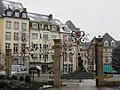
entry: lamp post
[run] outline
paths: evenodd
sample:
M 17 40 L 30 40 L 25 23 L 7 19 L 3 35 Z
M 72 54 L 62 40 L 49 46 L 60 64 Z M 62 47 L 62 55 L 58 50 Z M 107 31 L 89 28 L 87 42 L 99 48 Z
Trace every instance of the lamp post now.
M 72 31 L 72 34 L 71 32 L 72 38 L 73 36 L 76 42 L 76 53 L 77 51 L 76 56 L 77 57 L 76 60 L 77 58 L 76 63 L 76 67 L 77 71 L 79 68 L 77 62 L 78 64 L 78 60 L 79 50 L 79 44 L 81 44 L 82 40 L 84 41 L 83 37 L 85 36 L 85 32 L 80 30 L 81 29 L 76 29 L 78 30 Z

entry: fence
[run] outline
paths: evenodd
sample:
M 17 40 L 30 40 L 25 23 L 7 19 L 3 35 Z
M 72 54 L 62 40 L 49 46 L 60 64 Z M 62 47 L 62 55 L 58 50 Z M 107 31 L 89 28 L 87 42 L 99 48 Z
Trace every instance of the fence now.
M 103 80 L 110 81 L 120 81 L 120 74 L 114 67 L 114 65 L 110 64 L 104 64 L 103 67 L 103 74 L 106 75 L 112 76 L 112 78 L 105 79 Z M 118 66 L 117 69 L 120 69 Z

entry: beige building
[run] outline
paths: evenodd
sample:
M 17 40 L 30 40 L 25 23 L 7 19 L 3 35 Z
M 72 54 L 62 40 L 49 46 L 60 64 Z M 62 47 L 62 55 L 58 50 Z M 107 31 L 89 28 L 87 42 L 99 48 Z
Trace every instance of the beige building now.
M 5 49 L 12 49 L 12 64 L 23 64 L 28 67 L 34 66 L 38 66 L 41 67 L 42 72 L 45 73 L 52 72 L 53 70 L 54 56 L 53 58 L 54 53 L 54 49 L 53 48 L 54 44 L 53 39 L 61 39 L 61 73 L 67 73 L 75 71 L 77 68 L 77 55 L 79 51 L 74 40 L 71 36 L 71 32 L 73 29 L 77 29 L 74 26 L 69 23 L 71 21 L 69 21 L 64 24 L 63 25 L 60 21 L 53 18 L 52 14 L 48 15 L 39 14 L 33 13 L 28 13 L 21 3 L 14 2 L 1 0 L 0 3 L 0 45 L 2 54 L 1 57 L 1 63 L 5 63 Z
M 11 54 L 12 52 L 12 64 L 26 64 L 24 65 L 28 66 L 27 61 L 28 63 L 27 59 L 28 61 L 27 57 L 29 57 L 25 53 L 23 49 L 24 49 L 24 45 L 29 45 L 29 39 L 28 41 L 29 33 L 29 20 L 27 16 L 27 12 L 25 7 L 24 9 L 23 7 L 20 3 L 16 3 L 7 1 L 1 1 L 0 4 L 1 4 L 0 9 L 0 38 L 1 54 L 2 52 L 1 59 L 4 63 L 5 61 L 5 55 L 6 51 L 4 50 L 9 49 L 13 50 L 12 51 Z M 19 8 L 15 8 L 16 4 L 19 5 Z M 11 5 L 13 6 L 8 6 Z

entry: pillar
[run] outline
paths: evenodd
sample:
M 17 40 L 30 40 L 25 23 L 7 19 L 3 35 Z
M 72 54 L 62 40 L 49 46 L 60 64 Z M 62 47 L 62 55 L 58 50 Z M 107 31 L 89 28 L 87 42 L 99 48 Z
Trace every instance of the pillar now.
M 61 87 L 60 74 L 60 52 L 61 54 L 60 49 L 60 45 L 61 39 L 54 39 L 54 86 L 57 87 Z
M 103 76 L 103 38 L 95 38 L 96 42 L 95 47 L 95 54 L 96 68 L 96 76 Z M 96 85 L 98 88 L 101 84 L 100 82 L 101 80 L 100 79 L 96 79 Z
M 6 75 L 10 77 L 11 75 L 11 49 L 6 49 L 6 54 L 5 58 L 6 62 L 5 61 L 6 65 Z

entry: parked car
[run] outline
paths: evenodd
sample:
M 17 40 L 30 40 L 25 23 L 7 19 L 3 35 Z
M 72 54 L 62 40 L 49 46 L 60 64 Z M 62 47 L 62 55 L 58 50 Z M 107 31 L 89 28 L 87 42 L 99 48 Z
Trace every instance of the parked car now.
M 11 76 L 14 75 L 18 77 L 19 78 L 21 76 L 25 77 L 25 75 L 26 77 L 29 73 L 26 67 L 22 65 L 12 65 L 11 68 Z M 1 71 L 0 70 L 0 75 L 6 75 L 5 70 Z

